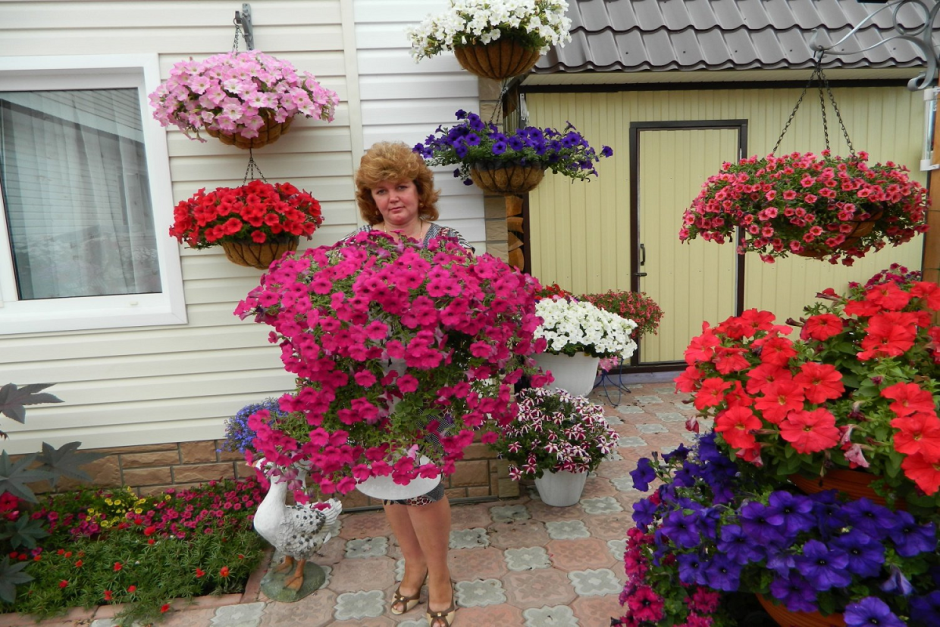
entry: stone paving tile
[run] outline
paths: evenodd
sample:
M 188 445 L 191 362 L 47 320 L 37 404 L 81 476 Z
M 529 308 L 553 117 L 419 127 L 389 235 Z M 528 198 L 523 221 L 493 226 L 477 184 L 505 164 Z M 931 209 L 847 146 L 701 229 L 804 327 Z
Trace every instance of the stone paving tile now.
M 566 606 L 561 605 L 553 607 L 545 606 L 538 608 L 530 608 L 524 611 L 523 615 L 525 619 L 525 627 L 574 627 L 580 625 L 571 608 Z
M 335 618 L 340 621 L 349 620 L 358 620 L 366 618 L 375 618 L 381 616 L 386 610 L 386 596 L 384 590 L 360 590 L 360 591 L 341 594 L 337 597 L 334 613 Z
M 577 595 L 582 596 L 599 596 L 613 594 L 619 594 L 623 588 L 623 584 L 611 569 L 589 569 L 582 571 L 569 571 L 568 576 Z
M 626 540 L 608 540 L 607 543 L 608 549 L 618 564 L 622 564 L 626 548 Z
M 502 549 L 517 548 L 535 545 L 544 545 L 549 539 L 549 535 L 546 531 L 546 525 L 555 523 L 544 523 L 538 520 L 524 520 L 516 522 L 492 523 L 489 527 L 490 539 L 492 546 Z
M 546 522 L 580 519 L 583 515 L 583 511 L 577 507 L 556 507 L 547 505 L 540 501 L 533 501 L 528 503 L 527 507 L 533 519 Z
M 615 499 L 610 496 L 604 496 L 597 498 L 582 498 L 580 505 L 586 514 L 591 515 L 602 515 L 615 513 L 623 511 L 622 507 Z
M 211 627 L 259 627 L 261 622 L 262 613 L 265 608 L 265 603 L 258 602 L 254 603 L 226 606 L 218 608 L 209 623 Z
M 543 569 L 531 571 L 510 573 L 504 578 L 507 599 L 510 604 L 520 608 L 539 607 L 546 605 L 568 605 L 576 598 L 574 590 L 570 582 L 563 572 L 555 569 Z
M 266 606 L 260 627 L 282 627 L 286 625 L 303 625 L 307 627 L 325 627 L 333 622 L 333 611 L 337 595 L 333 591 L 322 588 L 314 593 L 294 603 L 270 603 Z
M 546 547 L 553 566 L 564 571 L 583 570 L 587 568 L 613 568 L 616 564 L 607 544 L 604 540 L 593 538 L 586 538 L 574 540 L 552 540 Z
M 345 549 L 345 557 L 350 559 L 367 558 L 383 556 L 388 555 L 388 538 L 384 536 L 356 539 L 347 541 Z
M 331 627 L 392 627 L 397 623 L 389 616 L 379 616 L 377 617 L 370 617 L 360 618 L 355 620 L 341 621 L 330 623 Z
M 586 538 L 590 536 L 590 533 L 582 520 L 572 520 L 568 521 L 562 521 L 546 523 L 548 534 L 552 539 L 562 540 Z
M 643 447 L 647 446 L 647 441 L 642 438 L 638 436 L 632 436 L 628 437 L 621 437 L 617 445 L 621 448 L 630 448 Z
M 456 505 L 451 507 L 452 530 L 479 528 L 484 528 L 492 521 L 488 509 L 482 504 L 466 505 Z
M 538 547 L 529 547 L 513 549 L 506 549 L 504 552 L 504 557 L 507 567 L 511 571 L 521 571 L 552 567 L 548 553 L 544 547 Z
M 619 590 L 618 593 L 611 595 L 580 597 L 571 604 L 571 608 L 582 626 L 608 626 L 612 617 L 620 618 L 624 613 L 619 603 Z
M 629 510 L 618 513 L 586 519 L 585 523 L 591 536 L 604 540 L 621 539 L 625 537 L 627 528 L 636 525 L 632 518 L 632 506 Z
M 636 405 L 621 405 L 616 408 L 617 412 L 624 415 L 641 415 L 645 413 L 644 408 Z
M 463 607 L 473 607 L 497 605 L 507 602 L 506 593 L 500 580 L 496 579 L 487 579 L 485 580 L 463 581 L 455 583 L 458 606 Z
M 381 536 L 389 535 L 391 530 L 383 511 L 377 511 L 375 512 L 358 512 L 354 514 L 342 514 L 340 518 L 342 526 L 339 536 L 348 539 L 352 539 Z
M 617 491 L 608 480 L 601 478 L 597 478 L 593 477 L 589 477 L 582 492 L 581 503 L 587 500 L 603 497 L 613 496 Z
M 664 426 L 660 424 L 639 424 L 635 427 L 640 433 L 645 434 L 668 433 L 669 430 Z
M 330 589 L 340 593 L 360 591 L 364 589 L 387 588 L 395 582 L 395 563 L 391 558 L 385 557 L 377 558 L 348 559 L 335 564 L 329 585 Z
M 496 579 L 501 577 L 509 572 L 501 549 L 490 547 L 488 548 L 477 548 L 453 550 L 448 553 L 448 565 L 455 580 Z
M 489 546 L 490 542 L 485 528 L 472 528 L 474 529 L 452 530 L 450 536 L 449 545 L 451 549 L 466 549 Z
M 523 625 L 523 614 L 521 609 L 507 603 L 479 607 L 461 607 L 455 616 L 454 627 L 506 627 Z M 428 627 L 425 621 L 420 627 Z
M 497 506 L 489 509 L 492 522 L 510 522 L 530 519 L 531 516 L 527 508 L 522 504 L 513 505 Z

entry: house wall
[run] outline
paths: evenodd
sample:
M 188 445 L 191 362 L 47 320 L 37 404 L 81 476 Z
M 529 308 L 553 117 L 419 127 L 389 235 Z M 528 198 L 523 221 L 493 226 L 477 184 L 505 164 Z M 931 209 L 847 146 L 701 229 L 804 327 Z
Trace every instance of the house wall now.
M 293 378 L 283 370 L 278 349 L 268 343 L 269 327 L 233 316 L 234 307 L 258 282 L 261 272 L 229 263 L 219 248 L 195 251 L 180 247 L 188 323 L 184 325 L 84 332 L 0 335 L 0 384 L 50 382 L 63 404 L 31 407 L 25 426 L 4 418 L 2 428 L 12 436 L 3 445 L 10 454 L 36 452 L 44 441 L 57 446 L 78 439 L 86 450 L 199 442 L 207 446 L 223 436 L 223 420 L 248 404 L 293 389 Z M 404 26 L 446 6 L 445 0 L 410 2 L 404 5 L 373 0 L 257 0 L 252 3 L 255 47 L 315 74 L 323 85 L 338 92 L 341 101 L 333 123 L 296 118 L 289 132 L 273 144 L 254 151 L 255 160 L 269 181 L 287 180 L 311 192 L 323 204 L 324 224 L 302 248 L 333 243 L 361 222 L 353 198 L 353 175 L 364 147 L 380 139 L 399 139 L 413 143 L 452 118 L 454 110 L 477 107 L 477 79 L 462 71 L 450 55 L 416 64 L 409 58 Z M 188 57 L 199 59 L 231 49 L 234 32 L 232 17 L 242 3 L 202 0 L 170 2 L 122 1 L 69 1 L 53 2 L 0 0 L 0 55 L 69 55 L 157 53 L 164 80 L 175 62 Z M 167 132 L 174 203 L 189 197 L 198 189 L 241 184 L 249 153 L 211 139 L 206 144 L 190 140 L 173 128 Z M 442 175 L 442 222 L 456 227 L 483 251 L 485 246 L 482 194 Z
M 802 90 L 798 89 L 756 89 L 629 91 L 606 93 L 530 93 L 526 95 L 531 125 L 561 127 L 569 119 L 593 145 L 610 144 L 615 156 L 598 164 L 599 178 L 589 183 L 572 183 L 560 175 L 549 175 L 530 195 L 530 230 L 533 273 L 544 283 L 555 282 L 577 293 L 602 292 L 612 288 L 629 290 L 631 285 L 630 174 L 629 128 L 632 121 L 748 120 L 747 154 L 766 155 L 771 151 Z M 869 255 L 850 268 L 792 256 L 773 264 L 764 264 L 754 255 L 746 255 L 745 307 L 772 310 L 780 320 L 799 315 L 816 292 L 828 287 L 844 290 L 849 281 L 862 281 L 894 262 L 920 270 L 923 238 L 918 237 L 908 244 Z M 922 150 L 924 105 L 922 95 L 900 87 L 835 88 L 835 95 L 854 146 L 870 153 L 872 162 L 892 160 L 909 166 L 914 178 L 925 185 L 927 176 L 917 169 Z M 809 93 L 778 151 L 820 151 L 825 147 L 821 118 L 815 94 Z M 829 135 L 834 154 L 848 154 L 847 146 L 830 107 L 829 112 Z M 665 162 L 663 177 L 682 177 Z M 718 246 L 712 243 L 696 241 L 691 245 Z M 677 248 L 680 224 L 675 224 Z M 684 302 L 695 303 L 691 295 Z M 691 196 L 682 203 L 691 204 Z

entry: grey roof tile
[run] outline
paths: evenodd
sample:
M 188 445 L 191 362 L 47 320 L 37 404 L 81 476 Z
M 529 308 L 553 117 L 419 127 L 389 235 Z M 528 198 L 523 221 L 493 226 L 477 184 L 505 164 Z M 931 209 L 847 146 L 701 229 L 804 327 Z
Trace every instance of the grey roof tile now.
M 868 15 L 875 14 L 856 34 L 839 47 L 843 50 L 860 52 L 843 56 L 827 55 L 824 60 L 825 67 L 916 67 L 924 64 L 922 53 L 910 42 L 896 40 L 865 51 L 861 49 L 898 34 L 894 27 L 894 7 L 879 11 L 881 4 L 861 4 L 855 0 L 570 0 L 569 16 L 572 21 L 572 41 L 563 48 L 554 48 L 541 58 L 534 71 L 538 73 L 593 71 L 624 71 L 720 69 L 768 69 L 813 67 L 813 55 L 809 45 L 815 28 L 820 31 L 819 42 L 835 43 Z M 923 27 L 922 11 L 906 5 L 898 14 L 898 24 L 907 29 Z M 936 29 L 934 39 L 940 45 Z M 929 5 L 939 0 L 925 0 Z

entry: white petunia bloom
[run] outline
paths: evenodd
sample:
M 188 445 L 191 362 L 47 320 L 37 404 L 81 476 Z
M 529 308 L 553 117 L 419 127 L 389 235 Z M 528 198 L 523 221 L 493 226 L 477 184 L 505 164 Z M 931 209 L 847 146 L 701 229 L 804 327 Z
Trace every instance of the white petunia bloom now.
M 536 314 L 544 320 L 535 333 L 536 337 L 544 338 L 548 344 L 547 352 L 562 353 L 585 352 L 598 357 L 620 357 L 628 360 L 636 349 L 636 344 L 631 338 L 631 334 L 638 325 L 633 321 L 600 309 L 587 301 L 577 301 L 560 298 L 555 299 L 547 298 L 536 302 Z

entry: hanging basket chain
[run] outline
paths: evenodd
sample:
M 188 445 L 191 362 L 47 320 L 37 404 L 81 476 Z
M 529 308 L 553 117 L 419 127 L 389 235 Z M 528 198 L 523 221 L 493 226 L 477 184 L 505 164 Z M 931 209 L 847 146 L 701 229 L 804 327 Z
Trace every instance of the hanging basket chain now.
M 233 43 L 232 48 L 232 53 L 236 55 L 239 51 L 239 39 L 242 34 L 240 24 L 237 18 L 233 18 L 233 23 L 235 26 L 235 34 Z
M 827 93 L 850 151 L 850 155 L 854 156 L 855 151 L 828 80 L 823 71 L 822 66 L 823 52 L 818 52 L 815 58 L 815 63 L 813 72 L 802 92 L 783 129 L 771 153 L 776 154 L 784 137 L 792 122 L 808 90 L 818 78 L 818 89 L 826 150 L 831 150 L 828 128 L 828 122 L 825 98 Z
M 249 158 L 248 163 L 242 185 L 246 185 L 249 180 L 255 180 L 257 177 L 267 183 L 267 181 L 260 168 L 256 163 L 253 157 L 253 151 L 249 146 Z

